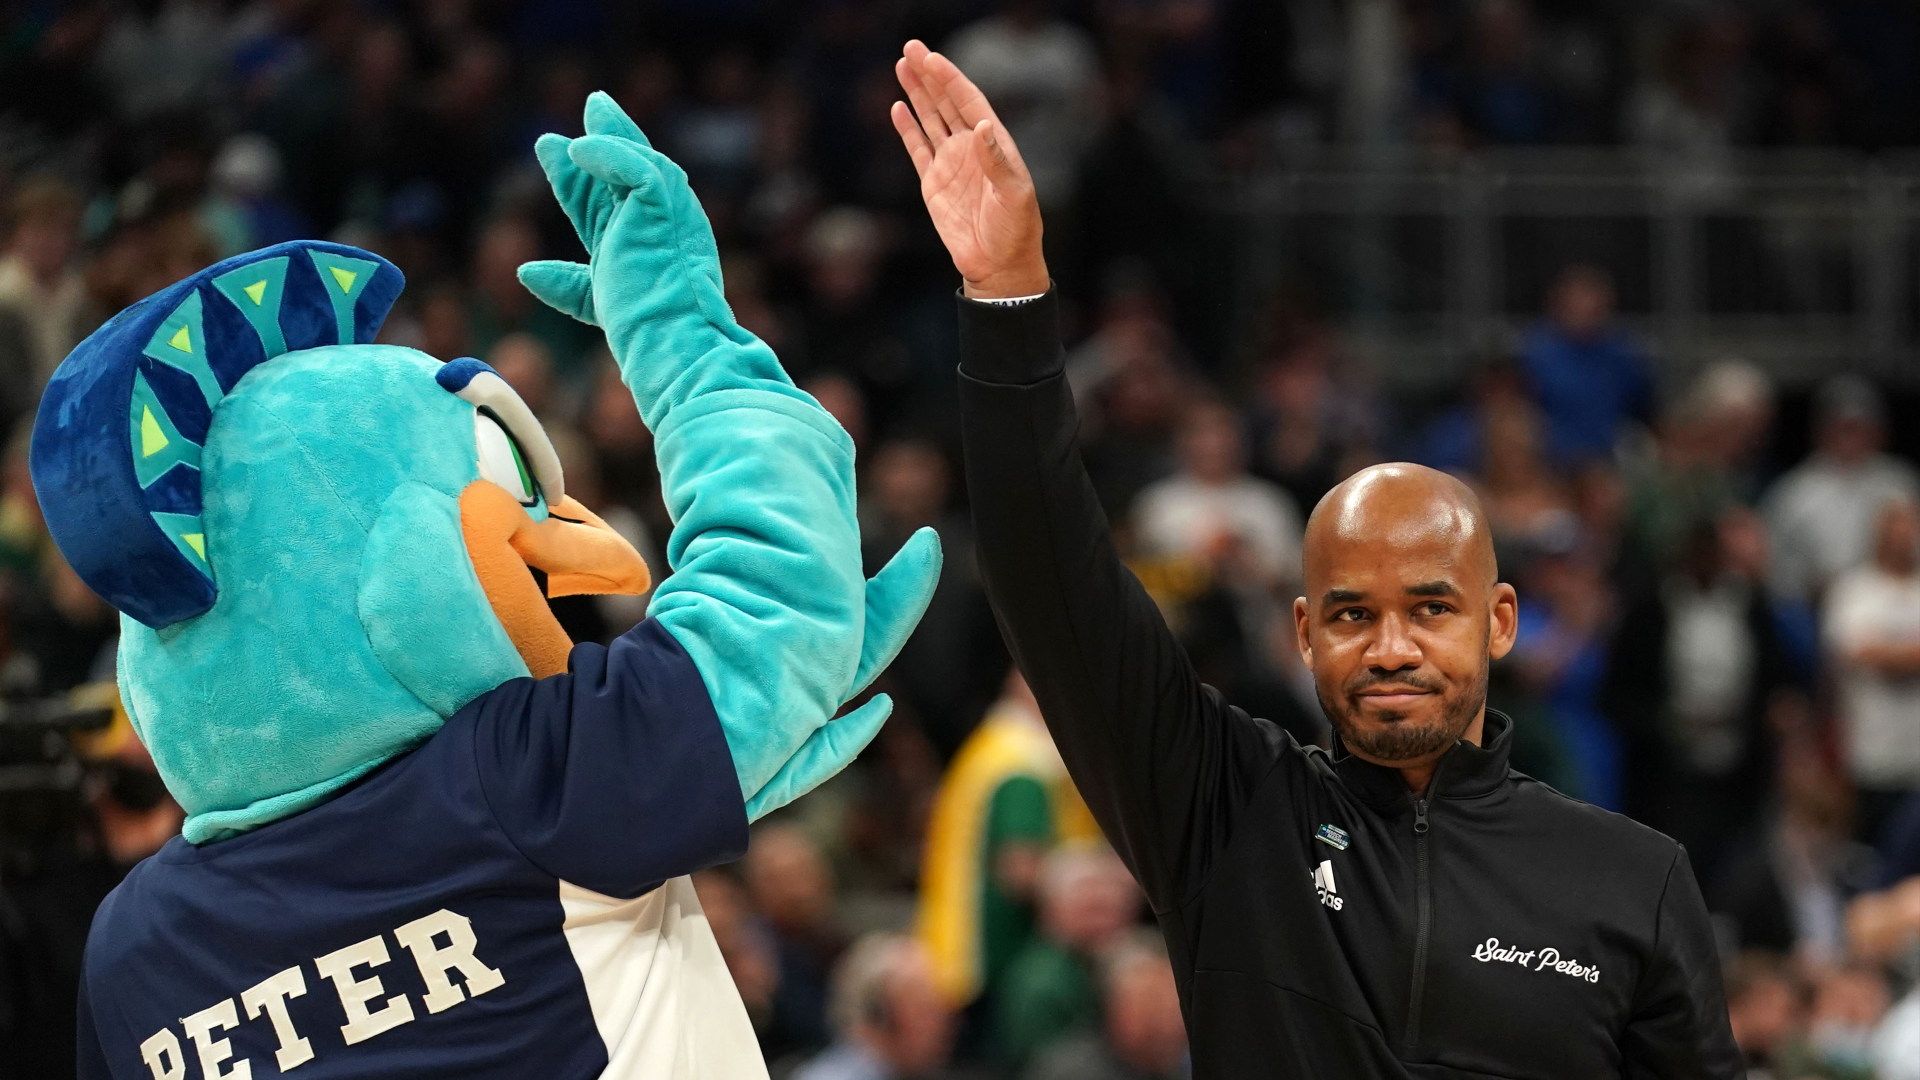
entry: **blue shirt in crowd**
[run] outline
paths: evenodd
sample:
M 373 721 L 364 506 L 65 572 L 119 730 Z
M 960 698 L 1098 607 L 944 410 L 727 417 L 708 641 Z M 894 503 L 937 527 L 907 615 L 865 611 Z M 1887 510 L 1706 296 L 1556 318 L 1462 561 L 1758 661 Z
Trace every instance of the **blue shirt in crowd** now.
M 1587 340 L 1573 340 L 1551 321 L 1541 320 L 1526 334 L 1520 356 L 1532 390 L 1547 419 L 1547 452 L 1555 461 L 1566 464 L 1611 456 L 1617 429 L 1628 418 L 1648 419 L 1651 415 L 1652 387 L 1640 351 L 1623 332 L 1609 331 Z

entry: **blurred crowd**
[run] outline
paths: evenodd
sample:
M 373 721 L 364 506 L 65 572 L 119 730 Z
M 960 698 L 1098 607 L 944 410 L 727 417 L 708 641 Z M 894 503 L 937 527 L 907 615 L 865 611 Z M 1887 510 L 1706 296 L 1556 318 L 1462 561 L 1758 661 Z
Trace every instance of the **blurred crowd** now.
M 1578 262 L 1539 284 L 1539 320 L 1447 394 L 1399 397 L 1355 374 L 1368 367 L 1298 289 L 1280 289 L 1249 326 L 1227 316 L 1236 281 L 1230 236 L 1198 194 L 1208 180 L 1282 166 L 1300 143 L 1429 145 L 1617 144 L 1692 155 L 1757 144 L 1890 149 L 1920 137 L 1920 13 L 1892 0 L 1747 4 L 1517 0 L 666 0 L 618 5 L 589 0 L 141 0 L 119 3 L 24 0 L 0 4 L 0 417 L 10 436 L 0 474 L 0 699 L 22 703 L 111 690 L 116 616 L 62 564 L 40 524 L 25 462 L 37 390 L 72 345 L 122 307 L 225 256 L 298 236 L 334 239 L 381 252 L 409 276 L 383 340 L 491 363 L 545 422 L 575 495 L 635 542 L 659 573 L 667 531 L 650 441 L 597 333 L 539 305 L 513 276 L 528 259 L 582 257 L 530 154 L 537 133 L 576 134 L 586 93 L 604 87 L 688 173 L 715 227 L 732 308 L 853 436 L 860 453 L 862 534 L 872 570 L 919 526 L 939 528 L 949 557 L 928 617 L 881 684 L 900 707 L 853 769 L 756 829 L 748 856 L 695 882 L 776 1076 L 836 1080 L 932 1077 L 1135 1080 L 1184 1076 L 1186 1054 L 1174 979 L 1139 894 L 1080 804 L 998 636 L 974 567 L 955 437 L 953 272 L 924 218 L 914 174 L 887 121 L 894 57 L 908 35 L 943 48 L 986 89 L 1022 148 L 1045 206 L 1087 464 L 1125 551 L 1209 682 L 1309 743 L 1328 734 L 1291 640 L 1302 522 L 1322 493 L 1359 466 L 1402 457 L 1456 472 L 1480 492 L 1523 614 L 1519 646 L 1494 672 L 1493 703 L 1516 717 L 1516 767 L 1683 840 L 1716 915 L 1736 1034 L 1758 1077 L 1920 1079 L 1920 483 L 1896 388 L 1839 374 L 1817 386 L 1780 386 L 1738 358 L 1652 357 L 1617 324 L 1608 273 Z M 98 897 L 177 829 L 181 816 L 123 723 L 61 742 L 11 708 L 0 734 L 0 1056 L 38 1077 L 69 1071 L 78 949 Z M 609 639 L 644 615 L 644 600 L 567 598 L 554 606 L 576 640 Z

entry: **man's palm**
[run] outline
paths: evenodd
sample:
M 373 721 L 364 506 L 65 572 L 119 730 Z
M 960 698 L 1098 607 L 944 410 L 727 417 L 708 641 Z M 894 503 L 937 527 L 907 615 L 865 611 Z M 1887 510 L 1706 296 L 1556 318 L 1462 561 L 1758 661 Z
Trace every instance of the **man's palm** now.
M 1015 261 L 1037 238 L 1038 216 L 1030 211 L 1034 197 L 1031 182 L 1023 174 L 1015 191 L 1002 190 L 988 173 L 985 162 L 992 153 L 976 131 L 966 131 L 947 139 L 935 153 L 934 160 L 921 179 L 922 195 L 934 224 L 961 275 L 972 282 L 987 279 L 995 269 Z

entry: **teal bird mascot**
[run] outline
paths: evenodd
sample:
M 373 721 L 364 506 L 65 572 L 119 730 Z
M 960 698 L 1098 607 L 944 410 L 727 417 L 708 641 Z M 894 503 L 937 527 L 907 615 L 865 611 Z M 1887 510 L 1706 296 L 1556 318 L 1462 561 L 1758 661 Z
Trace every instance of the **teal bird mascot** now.
M 919 534 L 871 581 L 861 578 L 850 439 L 728 311 L 709 225 L 682 174 L 603 94 L 593 96 L 582 139 L 542 138 L 536 150 L 591 262 L 528 264 L 521 278 L 542 300 L 602 329 L 655 440 L 665 500 L 676 525 L 647 619 L 608 647 L 570 643 L 545 604 L 550 595 L 646 591 L 649 571 L 629 545 L 566 493 L 559 461 L 532 413 L 486 364 L 371 343 L 402 282 L 390 263 L 350 247 L 301 241 L 230 259 L 132 306 L 79 346 L 50 382 L 36 425 L 31 467 L 50 530 L 78 574 L 123 612 L 118 674 L 128 714 L 187 816 L 183 836 L 137 867 L 100 908 L 89 941 L 80 1011 L 82 1076 L 168 1080 L 226 1077 L 764 1078 L 749 1022 L 686 875 L 742 853 L 748 822 L 833 775 L 872 738 L 891 706 L 883 697 L 834 718 L 894 656 L 928 604 L 940 566 L 937 539 Z

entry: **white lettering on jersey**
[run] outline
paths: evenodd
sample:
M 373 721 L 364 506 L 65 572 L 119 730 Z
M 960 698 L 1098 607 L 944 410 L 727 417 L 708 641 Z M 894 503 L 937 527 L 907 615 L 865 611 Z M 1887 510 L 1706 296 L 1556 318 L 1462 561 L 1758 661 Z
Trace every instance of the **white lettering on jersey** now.
M 1333 910 L 1341 910 L 1345 904 L 1343 898 L 1337 895 L 1333 866 L 1331 860 L 1323 860 L 1312 874 L 1318 897 L 1323 904 Z
M 431 1015 L 506 984 L 504 975 L 477 957 L 478 939 L 467 917 L 442 909 L 394 929 L 393 936 L 411 952 L 429 991 L 422 1001 Z M 377 935 L 313 960 L 319 976 L 333 981 L 347 1021 L 340 1029 L 347 1045 L 357 1044 L 416 1018 L 407 993 L 396 993 L 371 1009 L 369 1003 L 382 996 L 385 988 L 377 975 L 356 979 L 353 969 L 383 966 L 392 959 L 383 935 Z M 242 992 L 238 998 L 249 1020 L 267 1015 L 280 1045 L 274 1057 L 282 1074 L 316 1057 L 313 1046 L 295 1027 L 286 1002 L 306 994 L 307 984 L 302 967 L 296 964 Z M 251 1062 L 243 1057 L 223 1073 L 222 1064 L 232 1057 L 231 1040 L 210 1038 L 214 1031 L 237 1028 L 241 1020 L 232 997 L 179 1021 L 196 1049 L 207 1080 L 252 1080 Z M 185 1080 L 187 1068 L 179 1037 L 168 1026 L 146 1039 L 138 1047 L 155 1080 Z M 452 970 L 459 970 L 466 989 L 447 978 Z M 435 943 L 444 936 L 446 946 Z
M 411 952 L 428 989 L 423 1001 L 429 1013 L 438 1013 L 465 1000 L 467 996 L 477 996 L 505 984 L 505 980 L 499 971 L 487 966 L 476 957 L 477 940 L 468 918 L 442 909 L 395 929 L 394 937 Z M 465 980 L 465 992 L 447 978 L 447 972 L 457 968 Z M 449 943 L 444 949 L 435 945 L 434 937 L 445 934 Z
M 310 1040 L 299 1035 L 292 1022 L 287 1005 L 288 999 L 305 995 L 306 985 L 302 969 L 297 965 L 280 972 L 243 992 L 239 998 L 248 1018 L 258 1018 L 264 1008 L 271 1021 L 279 1044 L 275 1057 L 280 1071 L 285 1072 L 312 1059 L 314 1055 Z
M 232 1056 L 231 1040 L 225 1039 L 211 1040 L 211 1032 L 216 1029 L 225 1030 L 236 1028 L 239 1024 L 239 1017 L 233 998 L 227 998 L 213 1006 L 181 1019 L 182 1027 L 197 1050 L 203 1076 L 210 1080 L 251 1080 L 251 1062 L 245 1059 L 236 1062 L 230 1070 L 223 1070 L 221 1064 Z
M 148 1066 L 154 1080 L 184 1080 L 186 1073 L 186 1064 L 178 1039 L 169 1028 L 163 1028 L 141 1043 L 140 1049 L 143 1060 Z
M 1549 969 L 1591 983 L 1599 982 L 1598 966 L 1584 964 L 1569 958 L 1564 958 L 1557 949 L 1550 947 L 1534 950 L 1522 950 L 1514 946 L 1502 946 L 1497 937 L 1490 937 L 1487 941 L 1475 947 L 1472 953 L 1474 959 L 1481 962 L 1499 961 L 1512 963 L 1536 972 Z
M 355 979 L 351 972 L 354 967 L 378 967 L 390 961 L 390 955 L 382 935 L 377 935 L 315 959 L 315 965 L 320 975 L 333 981 L 348 1021 L 340 1030 L 347 1045 L 356 1044 L 415 1019 L 411 1003 L 403 992 L 386 999 L 382 1008 L 370 1010 L 367 1003 L 384 992 L 383 984 L 376 974 L 363 980 Z

